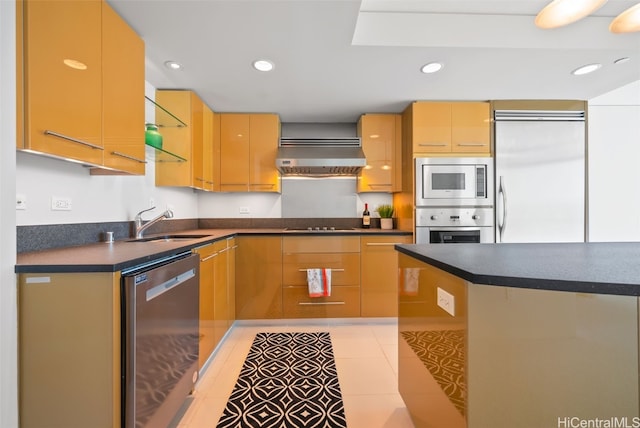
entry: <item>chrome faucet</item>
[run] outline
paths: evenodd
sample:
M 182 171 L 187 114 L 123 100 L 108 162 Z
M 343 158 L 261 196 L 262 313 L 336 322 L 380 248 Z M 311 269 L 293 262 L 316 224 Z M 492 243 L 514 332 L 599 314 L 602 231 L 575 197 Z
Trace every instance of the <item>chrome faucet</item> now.
M 143 224 L 142 213 L 153 210 L 157 207 L 152 207 L 141 211 L 136 215 L 134 219 L 135 227 L 135 238 L 142 238 L 144 230 L 145 230 L 154 224 L 164 219 L 173 218 L 173 212 L 168 209 L 165 212 Z

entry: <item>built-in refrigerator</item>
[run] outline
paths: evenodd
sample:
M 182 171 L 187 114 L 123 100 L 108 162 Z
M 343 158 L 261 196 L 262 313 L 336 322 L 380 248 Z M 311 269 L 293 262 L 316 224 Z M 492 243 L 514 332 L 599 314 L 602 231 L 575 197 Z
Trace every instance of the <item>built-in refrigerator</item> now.
M 494 110 L 495 132 L 496 243 L 537 242 L 584 242 L 586 237 L 586 158 L 586 132 L 584 111 L 552 111 Z

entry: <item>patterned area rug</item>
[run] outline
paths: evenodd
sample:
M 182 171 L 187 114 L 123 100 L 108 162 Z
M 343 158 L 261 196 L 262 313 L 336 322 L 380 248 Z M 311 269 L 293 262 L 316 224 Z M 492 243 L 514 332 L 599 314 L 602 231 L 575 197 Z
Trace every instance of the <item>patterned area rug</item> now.
M 225 409 L 216 428 L 346 428 L 344 409 L 329 332 L 317 332 L 315 333 L 258 333 L 255 338 Z
M 439 331 L 401 331 L 403 337 L 423 363 L 448 397 L 461 414 L 465 416 L 466 400 L 465 354 L 465 330 L 443 330 Z

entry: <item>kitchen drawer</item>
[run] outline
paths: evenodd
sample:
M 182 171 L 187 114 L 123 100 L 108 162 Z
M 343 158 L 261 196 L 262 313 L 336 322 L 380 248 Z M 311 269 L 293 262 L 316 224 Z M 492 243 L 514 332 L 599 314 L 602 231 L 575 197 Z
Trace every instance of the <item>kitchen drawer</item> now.
M 285 255 L 289 253 L 360 253 L 360 236 L 289 236 L 283 238 L 283 252 Z
M 307 275 L 306 270 L 312 268 L 328 268 L 332 269 L 331 276 L 331 282 L 333 286 L 359 286 L 360 282 L 360 253 L 300 253 L 296 254 L 285 254 L 283 257 L 283 286 L 307 286 Z
M 297 286 L 293 287 L 284 287 L 283 294 L 284 318 L 329 318 L 360 317 L 360 288 L 357 286 L 342 286 L 332 287 L 331 296 L 314 298 L 309 297 L 307 286 Z

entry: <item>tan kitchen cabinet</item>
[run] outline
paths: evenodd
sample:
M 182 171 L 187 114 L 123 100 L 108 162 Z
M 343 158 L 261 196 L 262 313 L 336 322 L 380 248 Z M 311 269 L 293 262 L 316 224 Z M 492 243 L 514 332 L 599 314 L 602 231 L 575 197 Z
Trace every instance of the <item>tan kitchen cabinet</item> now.
M 163 137 L 163 149 L 184 159 L 184 161 L 172 160 L 166 157 L 156 162 L 156 186 L 190 187 L 196 189 L 207 190 L 205 181 L 213 181 L 212 177 L 205 178 L 204 171 L 205 135 L 210 135 L 210 129 L 205 134 L 204 125 L 213 125 L 213 120 L 204 121 L 205 110 L 210 110 L 194 92 L 182 90 L 156 90 L 156 122 Z M 177 123 L 175 117 L 179 118 L 186 126 Z M 212 153 L 213 147 L 205 149 L 207 153 Z
M 362 142 L 362 148 L 368 163 L 358 176 L 357 187 L 359 193 L 368 192 L 390 192 L 400 191 L 402 186 L 401 166 L 402 162 L 401 144 L 402 126 L 402 116 L 397 114 L 366 114 L 360 117 L 358 124 L 358 133 Z
M 18 54 L 18 132 L 17 149 L 80 162 L 100 169 L 91 169 L 92 173 L 99 173 L 101 168 L 107 169 L 102 173 L 121 173 L 144 174 L 144 43 L 105 1 L 94 0 L 72 2 L 50 1 L 17 2 Z
M 18 314 L 19 378 L 20 388 L 18 402 L 21 428 L 61 427 L 76 428 L 90 427 L 103 428 L 119 427 L 121 422 L 121 372 L 120 273 L 44 273 L 40 274 L 19 274 L 18 279 Z
M 200 276 L 199 299 L 199 333 L 200 337 L 199 346 L 199 369 L 202 369 L 204 365 L 216 346 L 215 332 L 214 297 L 215 277 L 215 262 L 214 260 L 217 256 L 217 251 L 213 243 L 194 249 L 200 258 Z
M 248 319 L 282 319 L 282 236 L 263 236 L 249 235 L 236 237 L 237 246 L 235 256 L 236 260 L 235 291 L 235 316 L 237 320 Z
M 412 146 L 413 156 L 446 155 L 461 156 L 469 154 L 475 154 L 490 155 L 490 107 L 488 102 L 427 102 L 419 101 L 411 104 L 403 114 L 403 120 L 408 122 L 409 135 L 406 136 L 407 140 Z
M 18 89 L 18 96 L 24 96 L 24 141 L 17 141 L 17 148 L 54 156 L 82 161 L 95 165 L 101 165 L 103 158 L 102 125 L 102 34 L 101 29 L 102 1 L 67 2 L 51 1 L 23 1 L 24 22 L 18 21 L 18 39 L 22 31 L 24 47 L 23 70 L 23 90 Z
M 228 258 L 227 239 L 216 241 L 213 245 L 218 255 L 214 259 L 214 323 L 215 335 L 215 344 L 217 345 L 225 335 L 228 328 L 229 309 L 228 292 Z
M 220 191 L 220 115 L 212 111 L 208 106 L 203 105 L 203 133 L 202 156 L 202 189 L 206 191 Z M 198 176 L 194 174 L 196 177 L 196 181 L 198 181 Z
M 228 251 L 227 262 L 228 275 L 227 280 L 228 294 L 227 292 L 228 304 L 228 317 L 227 324 L 229 328 L 234 322 L 236 318 L 235 311 L 235 290 L 236 260 L 236 248 L 237 250 L 236 238 L 232 237 L 233 238 L 227 238 L 227 247 Z
M 221 191 L 228 192 L 280 192 L 280 179 L 275 164 L 280 128 L 279 117 L 275 114 L 246 114 L 222 113 L 220 120 L 220 169 Z
M 479 154 L 490 154 L 491 150 L 490 141 L 490 104 L 487 102 L 460 102 L 458 103 L 451 103 L 452 116 L 452 152 L 458 153 Z
M 283 298 L 283 318 L 313 318 L 356 317 L 360 316 L 360 238 L 356 236 L 284 236 L 283 241 L 283 271 L 282 276 Z M 307 271 L 311 268 L 331 268 L 331 296 L 313 298 L 309 297 L 307 281 Z
M 145 175 L 145 168 L 144 98 L 145 84 L 144 42 L 115 12 L 107 3 L 102 3 L 102 17 L 103 103 L 103 117 L 104 167 L 137 175 Z M 93 169 L 92 173 L 99 173 L 102 169 Z
M 361 236 L 361 243 L 361 317 L 396 317 L 398 313 L 398 268 L 397 253 L 393 246 L 397 244 L 407 244 L 412 242 L 412 236 Z

